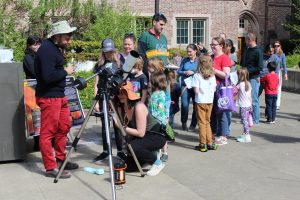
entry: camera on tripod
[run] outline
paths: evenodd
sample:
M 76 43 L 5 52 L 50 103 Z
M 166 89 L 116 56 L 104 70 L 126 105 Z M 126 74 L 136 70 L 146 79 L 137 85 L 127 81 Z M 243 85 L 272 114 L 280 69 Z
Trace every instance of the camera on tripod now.
M 118 94 L 119 89 L 122 83 L 126 82 L 127 79 L 134 65 L 139 57 L 139 53 L 136 51 L 132 50 L 127 58 L 121 69 L 116 68 L 113 64 L 112 62 L 107 61 L 103 66 L 96 70 L 94 74 L 90 77 L 86 79 L 79 77 L 74 81 L 74 87 L 75 87 L 80 90 L 84 89 L 87 85 L 87 81 L 99 75 L 99 79 L 98 88 L 103 89 L 107 89 L 113 94 Z

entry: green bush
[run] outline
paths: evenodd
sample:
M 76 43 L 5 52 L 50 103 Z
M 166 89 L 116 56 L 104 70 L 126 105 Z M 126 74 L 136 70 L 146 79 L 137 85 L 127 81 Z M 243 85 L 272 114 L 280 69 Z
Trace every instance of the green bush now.
M 81 102 L 82 105 L 84 109 L 89 109 L 91 106 L 92 101 L 94 97 L 94 90 L 95 78 L 88 80 L 87 83 L 87 87 L 85 89 L 81 90 L 79 90 L 79 94 Z M 77 72 L 75 76 L 77 77 L 81 76 L 80 77 L 86 78 L 85 79 L 93 75 L 93 71 L 87 72 L 86 72 L 80 71 L 82 72 Z
M 186 49 L 184 48 L 170 48 L 168 49 L 169 53 L 169 59 L 172 60 L 175 55 L 175 53 L 179 53 L 181 57 L 186 57 L 187 55 Z
M 287 67 L 292 68 L 297 67 L 299 62 L 300 62 L 300 52 L 296 53 L 286 56 L 286 59 Z

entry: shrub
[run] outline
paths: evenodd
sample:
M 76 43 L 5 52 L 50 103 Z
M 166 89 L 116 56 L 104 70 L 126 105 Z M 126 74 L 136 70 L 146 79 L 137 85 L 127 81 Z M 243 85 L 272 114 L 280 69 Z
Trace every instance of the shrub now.
M 91 106 L 92 101 L 94 97 L 94 90 L 95 78 L 91 79 L 87 82 L 87 87 L 85 89 L 81 90 L 79 90 L 79 94 L 81 102 L 82 105 L 84 109 L 89 109 Z M 82 72 L 77 72 L 75 76 L 77 77 L 81 76 L 79 77 L 87 78 L 93 75 L 93 71 L 88 72 L 80 71 Z
M 297 53 L 296 53 L 286 56 L 286 59 L 287 67 L 291 68 L 293 67 L 297 67 L 299 62 L 300 62 L 300 52 L 299 52 Z

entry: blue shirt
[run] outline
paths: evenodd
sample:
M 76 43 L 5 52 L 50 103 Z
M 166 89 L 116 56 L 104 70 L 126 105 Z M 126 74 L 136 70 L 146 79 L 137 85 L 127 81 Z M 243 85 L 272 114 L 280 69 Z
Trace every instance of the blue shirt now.
M 189 71 L 191 71 L 196 72 L 198 64 L 198 61 L 196 60 L 189 60 L 191 59 L 187 57 L 183 59 L 180 65 L 180 68 L 178 70 L 178 74 L 180 77 L 181 86 L 186 86 L 183 80 L 186 78 L 190 77 L 188 75 L 187 77 L 184 73 L 184 72 Z

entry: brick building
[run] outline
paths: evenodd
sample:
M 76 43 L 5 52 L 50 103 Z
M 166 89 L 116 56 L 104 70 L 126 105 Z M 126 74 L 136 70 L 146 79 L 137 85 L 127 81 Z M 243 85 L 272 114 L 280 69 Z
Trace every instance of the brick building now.
M 286 17 L 291 11 L 291 0 L 162 0 L 158 2 L 160 12 L 164 13 L 168 20 L 166 28 L 164 31 L 168 39 L 168 45 L 171 47 L 183 46 L 190 43 L 203 42 L 207 48 L 212 37 L 218 36 L 221 32 L 226 33 L 228 38 L 232 39 L 239 49 L 243 43 L 246 32 L 254 32 L 257 36 L 258 44 L 264 44 L 272 42 L 276 39 L 289 39 L 289 33 L 284 30 L 282 26 Z M 155 8 L 155 0 L 129 0 L 129 6 L 136 15 L 141 17 L 141 21 L 145 27 L 149 24 L 149 18 L 153 15 Z M 112 0 L 111 3 L 114 3 L 118 0 Z

